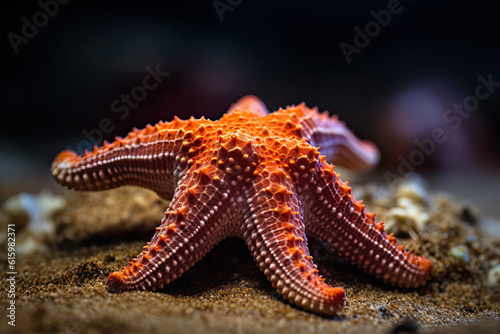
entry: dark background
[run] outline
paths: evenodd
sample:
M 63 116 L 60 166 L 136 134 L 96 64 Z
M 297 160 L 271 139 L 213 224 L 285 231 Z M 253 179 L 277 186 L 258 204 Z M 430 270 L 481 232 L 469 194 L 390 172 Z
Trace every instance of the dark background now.
M 397 173 L 400 157 L 407 158 L 417 147 L 413 141 L 429 138 L 433 129 L 442 127 L 449 139 L 438 145 L 415 172 L 431 175 L 429 180 L 443 180 L 432 175 L 464 175 L 450 182 L 460 184 L 465 194 L 472 192 L 467 183 L 474 184 L 475 175 L 483 176 L 485 184 L 492 185 L 499 181 L 500 87 L 454 130 L 443 119 L 444 110 L 474 93 L 480 75 L 500 81 L 499 13 L 493 1 L 401 1 L 402 9 L 359 54 L 352 54 L 352 62 L 348 64 L 339 47 L 340 42 L 353 43 L 356 25 L 363 31 L 366 23 L 374 20 L 370 12 L 386 9 L 389 1 L 243 1 L 224 13 L 222 22 L 212 1 L 74 1 L 59 6 L 58 13 L 15 53 L 8 37 L 10 31 L 21 36 L 24 15 L 30 22 L 41 7 L 36 1 L 16 1 L 1 9 L 2 49 L 0 103 L 2 114 L 0 134 L 0 200 L 20 190 L 37 191 L 42 187 L 55 187 L 48 174 L 51 161 L 58 152 L 69 147 L 75 148 L 85 140 L 84 131 L 97 129 L 102 118 L 110 118 L 114 130 L 102 136 L 107 140 L 126 135 L 131 129 L 161 120 L 170 121 L 176 115 L 182 118 L 205 116 L 216 120 L 235 101 L 245 94 L 255 94 L 267 104 L 270 110 L 305 101 L 308 106 L 338 114 L 359 137 L 372 140 L 380 147 L 383 158 L 376 174 L 383 182 L 386 170 Z M 157 67 L 171 74 L 122 120 L 110 109 L 113 101 L 142 83 L 146 66 Z

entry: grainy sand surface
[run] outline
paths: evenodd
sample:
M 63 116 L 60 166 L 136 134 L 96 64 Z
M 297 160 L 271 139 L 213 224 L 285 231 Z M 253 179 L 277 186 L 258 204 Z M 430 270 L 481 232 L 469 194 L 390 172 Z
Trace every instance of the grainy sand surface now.
M 446 195 L 431 194 L 422 209 L 429 218 L 423 229 L 409 231 L 397 226 L 398 241 L 410 251 L 430 258 L 434 263 L 432 279 L 426 286 L 415 290 L 396 288 L 377 281 L 328 252 L 319 241 L 309 240 L 311 252 L 328 283 L 343 287 L 348 295 L 348 304 L 343 313 L 335 318 L 320 317 L 293 307 L 280 297 L 256 266 L 243 241 L 239 239 L 227 239 L 217 246 L 203 259 L 176 281 L 157 292 L 131 292 L 118 295 L 107 293 L 105 283 L 108 275 L 123 266 L 140 252 L 143 245 L 150 239 L 168 204 L 151 192 L 131 187 L 97 193 L 67 192 L 67 207 L 55 216 L 56 234 L 48 243 L 49 251 L 37 251 L 17 259 L 16 302 L 16 327 L 9 326 L 4 314 L 0 323 L 0 333 L 288 333 L 397 333 L 410 332 L 455 333 L 500 333 L 500 287 L 488 287 L 488 273 L 500 260 L 500 239 L 486 235 L 476 226 L 481 217 L 477 210 Z M 373 184 L 357 188 L 357 198 L 364 198 L 369 210 L 376 213 L 377 221 L 387 221 L 389 209 L 398 205 L 398 196 Z M 3 311 L 10 300 L 7 295 L 6 255 L 2 252 L 0 297 Z M 456 246 L 464 246 L 468 252 L 469 260 L 451 253 Z

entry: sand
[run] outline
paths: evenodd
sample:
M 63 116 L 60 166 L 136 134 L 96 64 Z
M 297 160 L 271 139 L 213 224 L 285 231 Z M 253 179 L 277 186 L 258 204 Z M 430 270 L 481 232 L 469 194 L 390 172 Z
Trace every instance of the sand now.
M 488 280 L 488 274 L 500 261 L 500 239 L 485 234 L 477 227 L 482 215 L 477 209 L 448 195 L 435 193 L 420 193 L 420 184 L 408 190 L 391 191 L 380 185 L 357 186 L 356 196 L 364 199 L 369 209 L 377 214 L 377 221 L 387 221 L 398 237 L 398 241 L 410 251 L 430 258 L 434 264 L 431 282 L 417 290 L 396 288 L 376 280 L 338 258 L 317 241 L 309 240 L 310 250 L 327 282 L 345 288 L 349 302 L 342 314 L 334 317 L 321 317 L 293 307 L 278 294 L 257 267 L 243 241 L 235 238 L 225 240 L 180 278 L 160 291 L 111 294 L 106 291 L 105 281 L 110 273 L 119 269 L 140 252 L 142 247 L 152 236 L 168 203 L 149 191 L 131 187 L 96 193 L 66 192 L 66 208 L 54 214 L 55 235 L 39 242 L 41 247 L 16 259 L 15 308 L 15 327 L 8 324 L 6 307 L 11 300 L 8 295 L 9 280 L 6 255 L 2 252 L 0 298 L 4 315 L 0 324 L 0 333 L 140 333 L 152 332 L 173 333 L 439 333 L 500 333 L 500 287 Z M 16 235 L 21 234 L 26 223 L 16 221 Z M 26 219 L 17 217 L 6 217 L 10 219 Z

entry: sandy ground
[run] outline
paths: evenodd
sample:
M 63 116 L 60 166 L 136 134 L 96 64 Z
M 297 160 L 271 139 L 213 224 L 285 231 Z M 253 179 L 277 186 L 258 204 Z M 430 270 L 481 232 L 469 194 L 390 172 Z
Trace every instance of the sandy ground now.
M 0 333 L 136 333 L 140 332 L 187 333 L 410 333 L 464 333 L 477 332 L 498 334 L 500 330 L 500 288 L 491 277 L 492 270 L 500 264 L 500 238 L 488 236 L 477 227 L 483 216 L 476 208 L 443 194 L 421 192 L 420 186 L 395 192 L 372 184 L 357 188 L 356 197 L 364 199 L 369 209 L 377 214 L 377 221 L 385 221 L 398 237 L 398 241 L 410 251 L 430 258 L 434 263 L 431 282 L 416 290 L 395 288 L 377 281 L 343 261 L 327 250 L 321 242 L 310 240 L 310 250 L 327 282 L 345 288 L 349 303 L 342 314 L 332 318 L 318 316 L 293 307 L 280 297 L 256 266 L 242 240 L 226 239 L 179 279 L 158 292 L 133 292 L 116 295 L 106 292 L 105 283 L 108 275 L 123 266 L 138 253 L 153 234 L 168 204 L 149 191 L 129 187 L 98 193 L 66 192 L 67 205 L 54 215 L 54 233 L 34 243 L 25 254 L 16 258 L 15 302 L 16 310 L 15 327 L 9 325 L 6 308 L 11 300 L 8 295 L 9 280 L 6 255 L 2 252 L 0 298 L 3 311 Z M 26 241 L 26 217 L 7 215 L 7 221 L 16 223 L 17 243 Z M 2 234 L 8 228 L 2 225 Z

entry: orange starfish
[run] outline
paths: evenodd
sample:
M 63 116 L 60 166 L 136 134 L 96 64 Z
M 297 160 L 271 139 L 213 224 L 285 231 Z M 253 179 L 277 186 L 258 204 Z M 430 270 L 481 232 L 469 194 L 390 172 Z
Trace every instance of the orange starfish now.
M 117 293 L 129 290 L 158 290 L 184 273 L 224 238 L 236 235 L 245 241 L 257 264 L 280 294 L 299 307 L 320 314 L 334 314 L 342 309 L 346 299 L 344 289 L 332 287 L 324 282 L 309 254 L 306 235 L 324 240 L 340 256 L 385 282 L 404 287 L 416 287 L 425 283 L 430 277 L 431 261 L 408 253 L 397 245 L 394 236 L 385 234 L 382 223 L 374 222 L 374 215 L 366 212 L 363 204 L 355 200 L 347 183 L 343 183 L 315 146 L 320 146 L 326 160 L 357 169 L 366 169 L 376 165 L 380 156 L 372 142 L 360 141 L 335 117 L 329 118 L 327 113 L 319 114 L 316 109 L 308 109 L 304 104 L 288 107 L 269 114 L 262 102 L 253 96 L 246 96 L 234 105 L 218 122 L 201 119 L 178 120 L 133 130 L 127 137 L 85 153 L 82 158 L 72 151 L 61 152 L 53 163 L 52 174 L 59 183 L 75 190 L 96 191 L 131 185 L 146 187 L 172 201 L 152 239 L 128 266 L 110 275 L 107 282 L 109 291 Z

